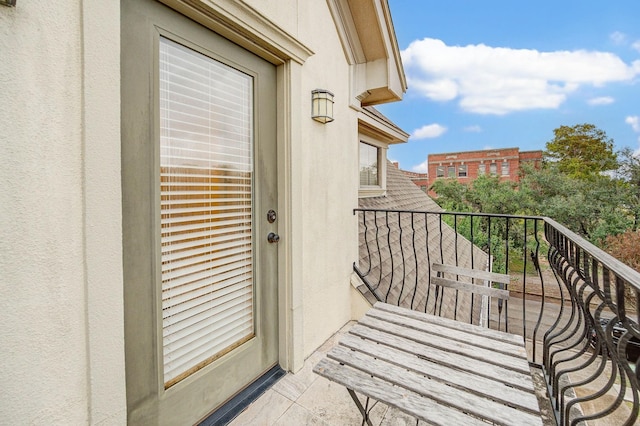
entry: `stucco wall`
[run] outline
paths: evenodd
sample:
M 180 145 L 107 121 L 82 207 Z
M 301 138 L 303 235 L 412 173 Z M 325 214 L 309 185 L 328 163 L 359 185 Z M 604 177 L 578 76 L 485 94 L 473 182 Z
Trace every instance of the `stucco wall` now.
M 122 259 L 120 171 L 120 39 L 119 1 L 45 2 L 19 0 L 16 8 L 0 7 L 0 236 L 0 348 L 2 355 L 0 374 L 4 381 L 0 411 L 1 424 L 124 424 L 126 420 L 122 285 Z M 292 139 L 292 200 L 297 245 L 291 260 L 296 293 L 292 308 L 293 333 L 301 333 L 302 343 L 296 337 L 292 351 L 307 356 L 351 317 L 351 264 L 357 257 L 357 222 L 351 210 L 357 206 L 358 174 L 357 112 L 349 107 L 349 70 L 326 1 L 282 0 L 248 2 L 315 52 L 303 66 L 292 65 L 292 106 L 303 106 L 292 113 L 292 133 L 303 136 Z M 335 94 L 335 121 L 324 125 L 310 119 L 310 95 L 314 88 L 328 89 Z
M 72 2 L 45 2 L 19 1 L 16 8 L 0 7 L 0 185 L 0 353 L 0 372 L 3 382 L 0 424 L 59 424 L 122 423 L 124 419 L 124 365 L 122 361 L 122 328 L 119 205 L 119 68 L 119 12 L 116 1 L 101 7 Z M 82 26 L 92 23 L 92 30 L 103 30 L 106 41 L 83 37 Z M 88 47 L 101 54 L 89 60 Z
M 293 286 L 301 286 L 302 293 L 303 351 L 305 358 L 351 318 L 351 297 L 349 280 L 353 269 L 352 265 L 357 256 L 357 224 L 352 211 L 357 205 L 358 177 L 358 135 L 357 112 L 349 107 L 349 67 L 326 2 L 301 0 L 269 1 L 254 0 L 246 2 L 280 25 L 312 50 L 314 54 L 302 66 L 300 104 L 302 108 L 300 127 L 302 138 L 292 142 L 298 144 L 303 166 L 293 180 L 302 184 L 301 203 L 292 202 L 301 206 L 300 216 L 302 221 L 302 251 L 294 254 L 294 262 L 300 262 L 302 271 L 301 282 L 294 282 Z M 330 90 L 335 96 L 334 121 L 325 125 L 310 119 L 311 91 L 318 88 Z
M 306 357 L 351 318 L 351 305 L 350 280 L 353 262 L 357 257 L 357 223 L 352 211 L 357 205 L 358 177 L 358 134 L 357 113 L 349 107 L 349 69 L 326 2 L 304 2 L 299 18 L 300 38 L 316 53 L 305 62 L 302 87 L 302 94 L 310 99 L 311 90 L 318 88 L 327 89 L 335 94 L 334 114 L 335 120 L 327 124 L 321 124 L 305 117 L 302 121 L 303 145 L 303 161 L 306 165 L 302 179 L 304 183 L 303 204 L 306 208 L 304 216 L 304 328 L 305 332 L 304 347 Z

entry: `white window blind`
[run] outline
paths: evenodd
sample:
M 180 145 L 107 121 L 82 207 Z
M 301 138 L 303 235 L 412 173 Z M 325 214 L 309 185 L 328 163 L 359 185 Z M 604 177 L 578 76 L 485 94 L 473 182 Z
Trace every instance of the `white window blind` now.
M 162 37 L 160 43 L 160 148 L 161 241 L 164 375 L 165 387 L 169 387 L 248 340 L 254 335 L 252 224 L 252 147 L 253 143 L 252 118 L 253 83 L 251 77 L 210 58 Z

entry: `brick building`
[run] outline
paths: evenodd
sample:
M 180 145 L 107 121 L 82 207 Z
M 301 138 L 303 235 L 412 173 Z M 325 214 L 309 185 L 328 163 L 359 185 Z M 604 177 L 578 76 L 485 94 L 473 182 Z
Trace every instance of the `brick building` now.
M 533 163 L 534 167 L 539 167 L 542 161 L 542 151 L 521 151 L 517 148 L 504 148 L 500 149 L 434 154 L 428 155 L 428 187 L 438 178 L 456 178 L 460 183 L 470 182 L 482 174 L 497 175 L 503 180 L 518 181 L 520 165 L 527 162 Z

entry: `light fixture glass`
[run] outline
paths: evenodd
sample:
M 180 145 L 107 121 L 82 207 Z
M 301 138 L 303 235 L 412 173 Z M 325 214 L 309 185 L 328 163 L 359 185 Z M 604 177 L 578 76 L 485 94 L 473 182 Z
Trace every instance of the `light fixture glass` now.
M 330 91 L 322 89 L 316 89 L 312 91 L 312 118 L 317 121 L 323 123 L 334 121 L 333 115 L 334 95 Z

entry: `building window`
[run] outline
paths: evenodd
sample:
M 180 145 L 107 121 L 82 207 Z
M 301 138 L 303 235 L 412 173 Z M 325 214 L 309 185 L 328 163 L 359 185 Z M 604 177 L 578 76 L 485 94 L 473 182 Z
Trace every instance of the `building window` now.
M 358 134 L 359 148 L 359 156 L 358 177 L 359 183 L 358 196 L 362 198 L 384 196 L 386 191 L 387 155 L 388 145 L 375 136 L 361 133 Z
M 509 163 L 505 161 L 505 162 L 502 163 L 501 174 L 504 176 L 509 176 L 510 172 L 509 171 Z
M 490 174 L 493 175 L 497 175 L 497 164 L 495 163 L 491 163 L 490 166 Z
M 448 166 L 448 174 L 447 174 L 449 178 L 455 178 L 456 176 L 456 170 L 455 166 Z
M 379 184 L 378 164 L 379 160 L 379 148 L 360 141 L 360 186 L 378 186 Z
M 458 168 L 458 177 L 467 177 L 467 165 L 459 165 Z
M 445 167 L 443 166 L 437 166 L 436 171 L 436 177 L 444 177 L 445 175 Z
M 478 175 L 484 175 L 486 172 L 486 168 L 485 164 L 479 164 L 478 169 Z
M 425 185 L 420 185 L 420 189 L 424 192 L 426 193 L 427 191 L 427 186 Z

